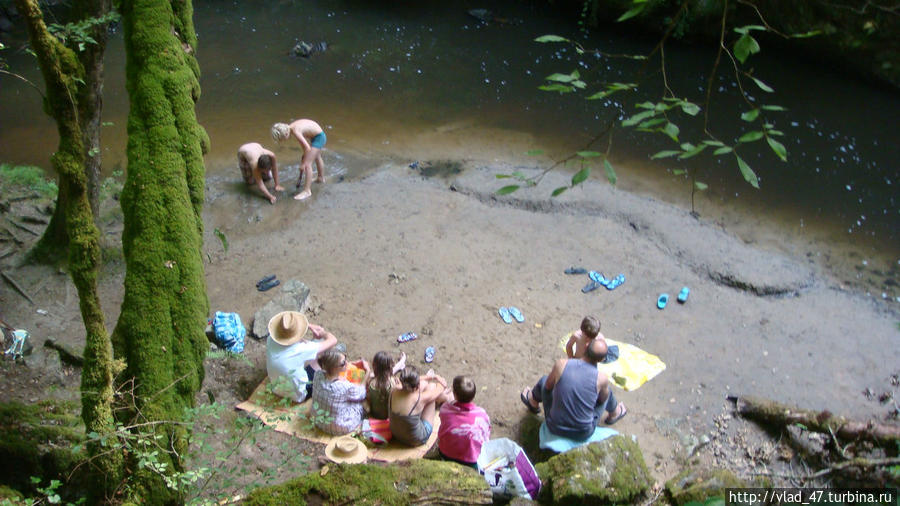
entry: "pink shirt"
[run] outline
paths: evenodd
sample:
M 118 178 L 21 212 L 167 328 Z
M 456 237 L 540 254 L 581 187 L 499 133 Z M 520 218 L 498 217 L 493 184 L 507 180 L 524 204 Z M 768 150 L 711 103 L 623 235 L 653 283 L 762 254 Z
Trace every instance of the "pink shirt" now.
M 443 404 L 440 410 L 440 425 L 438 437 L 439 451 L 447 457 L 463 462 L 472 463 L 476 462 L 481 450 L 482 444 L 489 440 L 491 427 L 490 420 L 484 409 L 472 403 L 460 403 L 455 401 Z

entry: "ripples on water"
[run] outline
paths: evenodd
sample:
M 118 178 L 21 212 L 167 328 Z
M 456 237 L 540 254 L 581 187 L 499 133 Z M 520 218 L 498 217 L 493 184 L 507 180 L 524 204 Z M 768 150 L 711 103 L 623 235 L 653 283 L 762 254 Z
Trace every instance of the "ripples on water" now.
M 510 1 L 491 2 L 496 14 L 519 22 L 507 25 L 480 23 L 461 7 L 430 1 L 398 4 L 345 1 L 266 2 L 195 1 L 195 22 L 200 42 L 203 93 L 197 111 L 214 144 L 206 162 L 211 175 L 235 172 L 234 151 L 239 144 L 253 139 L 271 146 L 268 129 L 272 122 L 301 117 L 314 117 L 328 129 L 330 157 L 349 149 L 403 158 L 403 153 L 442 148 L 437 144 L 424 146 L 423 132 L 438 132 L 429 139 L 450 138 L 465 131 L 483 132 L 484 150 L 493 142 L 515 144 L 508 138 L 492 138 L 496 131 L 528 133 L 534 141 L 519 150 L 544 149 L 555 158 L 583 148 L 609 117 L 631 115 L 621 95 L 602 102 L 585 102 L 583 96 L 550 94 L 536 90 L 546 75 L 578 69 L 592 83 L 631 80 L 639 62 L 580 55 L 564 45 L 534 43 L 533 38 L 550 32 L 585 41 L 585 45 L 611 53 L 646 53 L 652 44 L 619 36 L 605 27 L 584 36 L 570 19 L 548 8 Z M 806 238 L 803 254 L 834 269 L 841 281 L 867 287 L 875 297 L 900 298 L 900 241 L 897 236 L 900 213 L 894 188 L 900 156 L 895 125 L 900 104 L 897 94 L 878 90 L 840 76 L 820 65 L 797 62 L 764 45 L 762 53 L 752 59 L 755 74 L 777 90 L 772 96 L 751 89 L 754 102 L 779 104 L 790 110 L 767 118 L 784 132 L 789 162 L 778 161 L 762 140 L 741 154 L 759 175 L 762 189 L 758 191 L 743 182 L 732 158 L 700 156 L 681 164 L 671 160 L 649 161 L 649 154 L 673 147 L 663 140 L 618 128 L 612 157 L 623 188 L 652 194 L 683 207 L 690 207 L 690 181 L 672 174 L 674 169 L 697 169 L 710 188 L 696 200 L 704 219 L 719 221 L 751 241 L 773 244 L 784 238 Z M 55 128 L 41 113 L 38 95 L 28 87 L 7 79 L 0 88 L 0 160 L 47 166 Z M 115 35 L 107 54 L 104 120 L 115 124 L 104 130 L 104 159 L 107 172 L 124 165 L 126 111 L 121 35 Z M 668 82 L 677 93 L 701 102 L 713 54 L 707 49 L 668 46 Z M 719 74 L 715 87 L 723 96 L 712 105 L 712 124 L 723 139 L 737 138 L 741 110 L 733 74 Z M 309 58 L 290 57 L 290 49 L 299 41 L 327 42 L 328 49 Z M 5 55 L 12 66 L 34 79 L 40 79 L 32 59 L 19 53 Z M 278 151 L 281 164 L 295 172 L 300 150 L 286 147 Z M 649 76 L 646 99 L 655 100 L 657 74 Z M 683 136 L 689 136 L 692 123 L 679 120 Z M 463 145 L 459 157 L 468 157 Z

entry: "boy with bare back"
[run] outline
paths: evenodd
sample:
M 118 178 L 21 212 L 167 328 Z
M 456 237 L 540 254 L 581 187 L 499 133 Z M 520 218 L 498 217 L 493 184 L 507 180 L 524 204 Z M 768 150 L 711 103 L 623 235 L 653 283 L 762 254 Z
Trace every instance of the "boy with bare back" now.
M 264 196 L 271 204 L 275 204 L 277 198 L 267 190 L 265 182 L 274 179 L 274 191 L 281 191 L 285 190 L 279 184 L 279 178 L 276 158 L 274 153 L 264 148 L 258 143 L 253 142 L 242 145 L 238 151 L 238 164 L 244 180 L 247 185 L 256 185 Z
M 600 340 L 605 342 L 605 338 L 600 332 L 600 323 L 598 319 L 592 316 L 585 316 L 581 323 L 580 329 L 573 332 L 565 346 L 566 353 L 568 358 L 582 358 L 588 346 L 598 336 Z
M 326 136 L 321 126 L 313 120 L 307 119 L 299 119 L 289 124 L 277 123 L 272 126 L 271 132 L 273 139 L 279 142 L 286 140 L 293 135 L 302 146 L 304 153 L 301 161 L 300 176 L 296 185 L 298 189 L 305 174 L 306 179 L 303 190 L 293 198 L 297 200 L 302 200 L 311 197 L 312 165 L 315 161 L 318 174 L 316 182 L 325 183 L 324 165 L 320 150 L 326 145 Z

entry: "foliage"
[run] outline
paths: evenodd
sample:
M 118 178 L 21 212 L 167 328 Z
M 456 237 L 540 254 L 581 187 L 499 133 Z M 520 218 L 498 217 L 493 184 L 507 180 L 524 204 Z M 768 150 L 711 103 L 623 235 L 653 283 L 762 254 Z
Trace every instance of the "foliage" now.
M 56 183 L 46 178 L 42 169 L 34 166 L 15 166 L 4 163 L 0 165 L 0 193 L 7 194 L 12 188 L 17 187 L 29 189 L 37 192 L 46 197 L 55 198 L 58 191 L 58 187 Z
M 222 245 L 225 252 L 227 252 L 229 246 L 227 238 L 224 232 L 223 232 L 218 228 L 214 228 L 214 234 L 220 241 Z
M 97 27 L 102 26 L 119 21 L 120 17 L 117 12 L 111 11 L 102 16 L 85 18 L 79 21 L 63 25 L 52 23 L 48 25 L 48 31 L 69 47 L 75 48 L 79 51 L 84 51 L 88 44 L 95 45 L 99 43 L 92 37 L 92 34 Z

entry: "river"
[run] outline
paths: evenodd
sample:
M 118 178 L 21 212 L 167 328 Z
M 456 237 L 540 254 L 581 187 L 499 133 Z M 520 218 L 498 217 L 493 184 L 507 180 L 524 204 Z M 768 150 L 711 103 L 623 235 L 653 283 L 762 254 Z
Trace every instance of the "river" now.
M 470 2 L 380 2 L 314 0 L 265 2 L 196 1 L 194 18 L 199 40 L 202 94 L 196 113 L 213 141 L 206 165 L 210 177 L 236 178 L 235 149 L 248 140 L 273 145 L 268 133 L 271 123 L 309 116 L 325 126 L 329 140 L 325 157 L 330 178 L 357 177 L 379 164 L 345 164 L 341 153 L 405 161 L 474 160 L 487 164 L 502 160 L 525 166 L 548 166 L 587 145 L 612 116 L 621 116 L 623 97 L 607 101 L 584 101 L 584 95 L 548 93 L 536 89 L 550 73 L 578 70 L 587 77 L 589 93 L 599 89 L 597 82 L 630 81 L 641 64 L 632 60 L 578 55 L 566 45 L 535 43 L 533 38 L 550 33 L 566 36 L 608 53 L 647 53 L 654 44 L 602 28 L 582 33 L 571 18 L 546 5 L 519 1 L 490 2 L 494 13 L 509 22 L 485 24 L 468 15 L 466 10 L 485 6 Z M 765 46 L 753 59 L 754 74 L 776 90 L 770 95 L 751 89 L 758 103 L 775 103 L 789 110 L 767 118 L 785 134 L 788 162 L 779 161 L 762 141 L 741 152 L 760 178 L 759 191 L 744 182 L 732 158 L 703 155 L 683 161 L 649 159 L 654 152 L 673 147 L 662 139 L 616 128 L 611 155 L 621 189 L 651 196 L 687 209 L 691 207 L 691 182 L 678 169 L 696 170 L 709 189 L 696 195 L 695 206 L 701 219 L 716 221 L 748 241 L 808 258 L 834 275 L 837 284 L 859 288 L 879 299 L 900 303 L 900 242 L 898 236 L 900 213 L 894 187 L 900 183 L 896 126 L 900 102 L 898 93 L 876 88 L 818 64 L 805 62 Z M 55 127 L 41 111 L 40 97 L 33 87 L 4 76 L 0 81 L 0 162 L 46 166 L 56 143 Z M 103 145 L 104 173 L 118 176 L 125 166 L 125 123 L 127 115 L 122 35 L 112 35 L 106 61 Z M 679 95 L 700 102 L 714 54 L 708 49 L 671 44 L 666 50 L 668 84 Z M 712 127 L 725 139 L 735 136 L 741 110 L 733 75 L 722 71 L 713 85 L 721 93 L 710 110 Z M 40 83 L 35 60 L 21 50 L 23 33 L 3 34 L 10 69 Z M 327 49 L 308 58 L 291 56 L 291 48 L 299 41 L 327 43 Z M 289 175 L 296 174 L 299 151 L 293 146 L 276 150 Z M 652 65 L 644 82 L 652 89 L 661 77 Z M 683 123 L 682 138 L 691 136 L 690 124 Z M 656 100 L 651 89 L 638 98 Z M 601 167 L 594 168 L 594 177 L 605 177 Z M 605 142 L 590 148 L 604 151 Z

